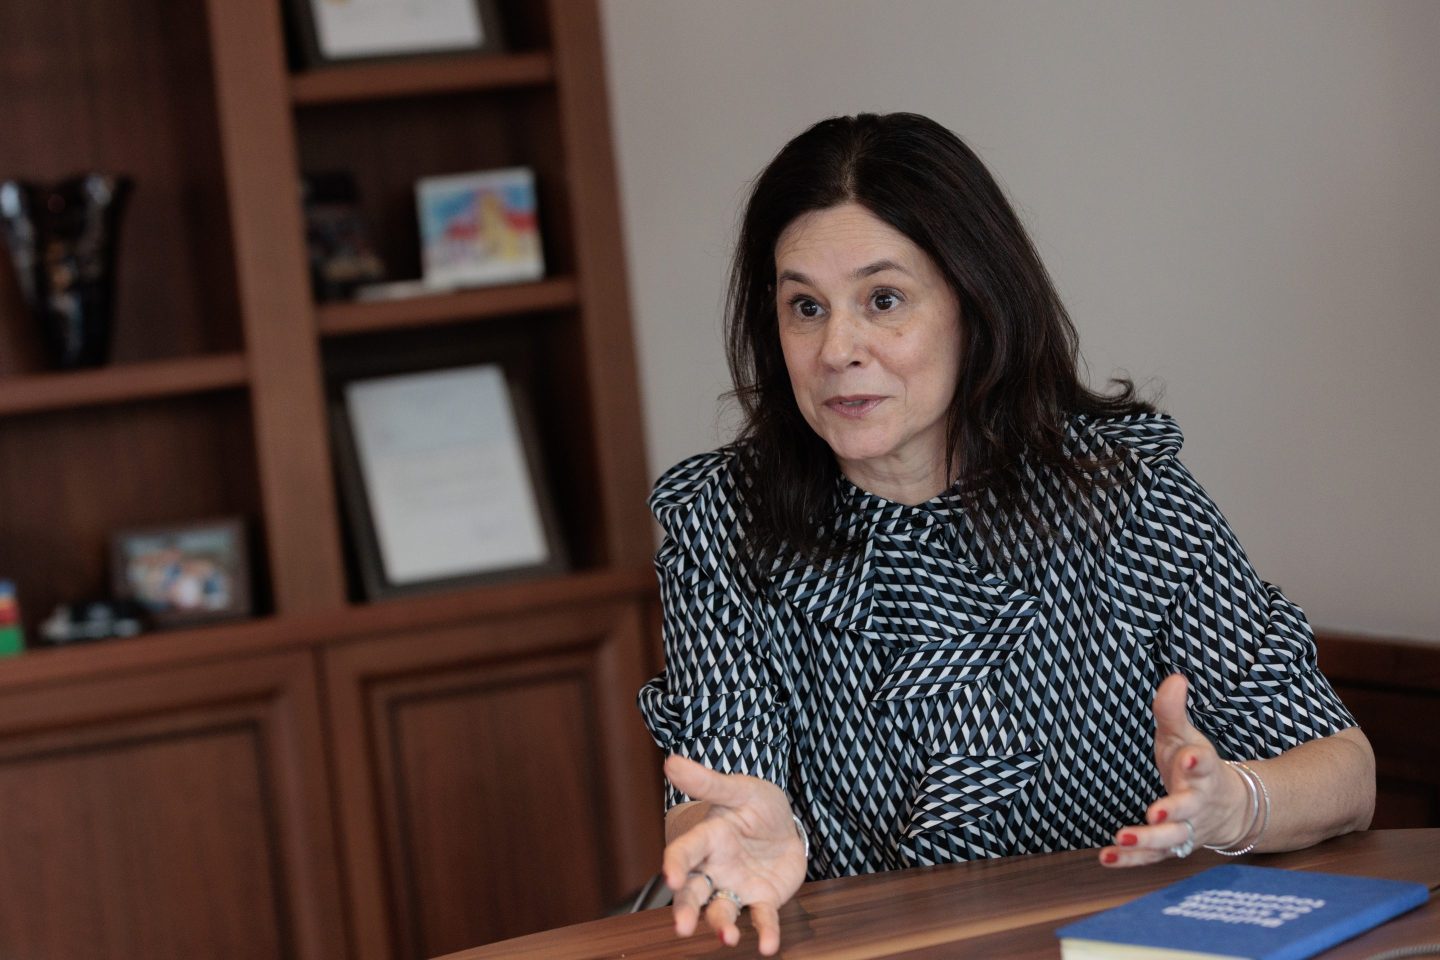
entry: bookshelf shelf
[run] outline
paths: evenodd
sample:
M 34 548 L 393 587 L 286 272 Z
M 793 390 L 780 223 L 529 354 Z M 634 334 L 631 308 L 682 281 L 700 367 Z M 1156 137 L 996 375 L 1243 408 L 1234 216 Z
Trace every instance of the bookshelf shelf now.
M 334 337 L 460 322 L 483 318 L 522 314 L 570 308 L 579 304 L 578 285 L 573 277 L 560 277 L 535 283 L 501 286 L 385 301 L 339 303 L 323 305 L 317 309 L 317 323 L 322 336 Z
M 291 102 L 298 107 L 453 93 L 480 92 L 515 87 L 542 86 L 552 83 L 555 76 L 553 58 L 547 53 L 538 52 L 496 56 L 447 56 L 414 60 L 328 67 L 297 74 L 290 79 Z
M 46 373 L 0 379 L 0 416 L 9 416 L 201 393 L 248 386 L 249 372 L 246 357 L 238 352 L 205 356 L 125 364 L 85 371 Z

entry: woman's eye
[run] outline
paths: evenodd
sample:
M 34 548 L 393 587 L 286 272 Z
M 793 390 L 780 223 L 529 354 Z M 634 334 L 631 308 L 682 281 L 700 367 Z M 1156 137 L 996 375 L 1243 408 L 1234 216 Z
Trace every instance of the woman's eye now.
M 872 304 L 875 309 L 881 312 L 887 312 L 896 308 L 901 301 L 899 295 L 892 291 L 886 290 L 881 290 L 875 292 L 872 296 Z
M 813 300 L 803 297 L 797 297 L 791 301 L 791 307 L 795 315 L 804 319 L 814 319 L 820 316 L 822 312 L 820 305 Z

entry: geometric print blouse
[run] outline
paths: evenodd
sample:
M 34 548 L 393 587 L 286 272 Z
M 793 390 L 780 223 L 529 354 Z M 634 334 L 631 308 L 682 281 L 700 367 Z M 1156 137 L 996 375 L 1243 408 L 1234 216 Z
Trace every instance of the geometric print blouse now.
M 1109 460 L 1108 479 L 1077 507 L 1053 472 L 1026 470 L 1026 493 L 1033 519 L 1013 523 L 1003 559 L 988 551 L 953 490 L 917 506 L 898 505 L 838 479 L 829 523 L 860 545 L 837 566 L 778 559 L 763 578 L 743 572 L 735 552 L 745 521 L 737 494 L 743 457 L 733 448 L 690 457 L 661 476 L 650 504 L 666 535 L 656 559 L 663 605 L 665 670 L 640 690 L 640 711 L 658 746 L 716 769 L 764 778 L 784 788 L 811 841 L 810 879 L 996 856 L 1101 846 L 1123 825 L 1142 822 L 1145 809 L 1163 790 L 1153 759 L 1153 692 L 1172 671 L 1190 678 L 1190 718 L 1227 759 L 1265 758 L 1356 724 L 1317 667 L 1313 634 L 1301 610 L 1255 573 L 1218 509 L 1176 457 L 1183 439 L 1173 420 L 1161 414 L 1111 419 L 1074 418 L 1067 432 L 1072 454 Z M 666 784 L 667 807 L 687 798 Z

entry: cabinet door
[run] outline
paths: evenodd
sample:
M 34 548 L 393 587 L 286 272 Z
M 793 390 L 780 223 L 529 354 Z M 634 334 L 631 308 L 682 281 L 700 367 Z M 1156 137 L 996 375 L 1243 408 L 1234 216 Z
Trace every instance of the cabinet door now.
M 286 654 L 91 680 L 44 684 L 0 693 L 0 957 L 50 960 L 96 957 L 143 960 L 211 958 L 343 957 L 345 950 L 323 763 L 314 661 L 309 654 Z
M 658 758 L 633 705 L 644 672 L 643 607 L 635 602 L 577 606 L 557 612 L 423 631 L 358 642 L 327 651 L 326 669 L 351 907 L 360 958 L 428 958 L 499 939 L 598 917 L 658 867 L 661 828 Z

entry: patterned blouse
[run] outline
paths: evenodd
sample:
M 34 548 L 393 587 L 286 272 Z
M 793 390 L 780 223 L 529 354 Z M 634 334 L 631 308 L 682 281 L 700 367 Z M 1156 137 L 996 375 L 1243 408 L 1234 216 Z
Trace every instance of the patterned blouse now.
M 650 503 L 666 534 L 656 560 L 662 590 L 666 670 L 640 690 L 640 711 L 659 746 L 715 768 L 765 778 L 785 790 L 811 838 L 810 879 L 969 859 L 1104 845 L 1122 825 L 1142 822 L 1146 806 L 1164 792 L 1153 759 L 1153 692 L 1164 675 L 1178 671 L 1190 678 L 1190 718 L 1228 759 L 1263 758 L 1356 724 L 1317 667 L 1312 632 L 1301 610 L 1257 576 L 1217 508 L 1177 458 L 1183 436 L 1169 417 L 1148 415 L 1109 420 L 1074 419 L 1068 432 L 1074 454 L 1111 459 L 1110 480 L 1074 508 L 1053 472 L 1027 469 L 1026 494 L 1048 533 L 1026 537 L 1026 524 L 1002 560 L 985 547 L 953 490 L 917 506 L 898 505 L 838 480 L 831 523 L 862 545 L 843 563 L 817 567 L 798 559 L 776 561 L 765 578 L 746 574 L 736 554 L 742 526 L 739 457 L 733 448 L 688 458 L 660 477 Z M 688 799 L 667 786 L 667 806 Z

